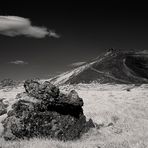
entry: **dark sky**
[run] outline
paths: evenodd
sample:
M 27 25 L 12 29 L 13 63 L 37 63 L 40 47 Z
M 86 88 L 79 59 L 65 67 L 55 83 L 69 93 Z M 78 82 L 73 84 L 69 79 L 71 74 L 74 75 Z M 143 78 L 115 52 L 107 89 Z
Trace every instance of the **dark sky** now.
M 61 35 L 61 38 L 51 38 L 47 37 L 41 39 L 25 37 L 23 36 L 11 37 L 0 35 L 0 79 L 6 78 L 10 78 L 20 80 L 34 77 L 47 78 L 51 75 L 57 74 L 68 69 L 68 65 L 72 63 L 85 61 L 96 57 L 107 48 L 133 49 L 144 50 L 148 50 L 148 13 L 146 7 L 137 5 L 138 6 L 130 5 L 125 5 L 119 4 L 117 7 L 113 4 L 108 4 L 104 5 L 100 4 L 59 4 L 57 1 L 57 4 L 39 4 L 29 5 L 26 1 L 26 5 L 25 3 L 10 5 L 1 5 L 0 11 L 0 15 L 9 15 L 18 16 L 30 19 L 33 25 L 40 26 L 44 26 L 50 29 L 54 29 L 57 33 Z M 22 65 L 9 64 L 9 61 L 22 60 L 28 62 L 28 64 Z

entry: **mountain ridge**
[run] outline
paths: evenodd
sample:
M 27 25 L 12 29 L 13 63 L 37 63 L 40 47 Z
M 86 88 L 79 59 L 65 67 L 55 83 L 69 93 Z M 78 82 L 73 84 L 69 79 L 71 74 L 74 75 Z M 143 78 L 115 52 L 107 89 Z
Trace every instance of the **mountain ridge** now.
M 133 49 L 128 50 L 124 50 L 118 49 L 120 50 L 112 49 L 112 48 L 107 50 L 107 51 L 96 58 L 89 61 L 80 66 L 62 74 L 55 77 L 50 80 L 53 83 L 58 85 L 67 84 L 71 84 L 86 83 L 86 84 L 90 83 L 95 82 L 103 84 L 107 83 L 128 84 L 137 84 L 148 83 L 148 52 L 146 51 L 133 50 Z

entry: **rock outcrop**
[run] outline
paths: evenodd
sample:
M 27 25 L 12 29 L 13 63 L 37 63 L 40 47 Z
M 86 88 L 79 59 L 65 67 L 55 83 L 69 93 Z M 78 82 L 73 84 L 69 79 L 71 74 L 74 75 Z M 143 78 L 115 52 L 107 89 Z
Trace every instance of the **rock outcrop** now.
M 13 140 L 21 138 L 43 137 L 52 138 L 63 140 L 73 140 L 79 138 L 83 133 L 87 132 L 90 128 L 94 127 L 93 120 L 86 121 L 86 117 L 84 116 L 82 107 L 83 105 L 83 100 L 78 95 L 76 91 L 72 90 L 68 95 L 61 93 L 57 87 L 53 85 L 48 82 L 45 82 L 42 84 L 32 80 L 29 80 L 24 83 L 24 85 L 26 92 L 16 95 L 17 102 L 12 105 L 12 110 L 8 111 L 8 116 L 2 123 L 4 127 L 4 131 L 3 136 L 6 140 Z

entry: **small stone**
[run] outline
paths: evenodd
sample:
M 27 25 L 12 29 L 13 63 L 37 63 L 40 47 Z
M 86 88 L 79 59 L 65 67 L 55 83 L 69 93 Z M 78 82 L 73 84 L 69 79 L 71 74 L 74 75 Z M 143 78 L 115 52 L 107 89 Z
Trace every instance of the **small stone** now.
M 0 116 L 8 112 L 7 111 L 8 104 L 6 104 L 4 103 L 4 99 L 1 99 L 0 102 Z
M 108 126 L 113 126 L 114 124 L 112 122 L 107 125 Z

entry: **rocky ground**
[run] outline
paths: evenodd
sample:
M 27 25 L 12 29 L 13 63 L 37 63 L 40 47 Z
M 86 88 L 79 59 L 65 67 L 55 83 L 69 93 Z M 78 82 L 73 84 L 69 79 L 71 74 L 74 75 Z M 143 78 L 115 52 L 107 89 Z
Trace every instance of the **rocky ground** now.
M 83 110 L 87 120 L 91 118 L 95 123 L 95 127 L 85 134 L 78 140 L 65 142 L 54 140 L 40 139 L 22 140 L 18 142 L 6 142 L 2 139 L 0 140 L 1 146 L 10 147 L 13 145 L 15 148 L 22 147 L 26 148 L 29 147 L 45 147 L 45 148 L 50 146 L 55 147 L 70 148 L 68 147 L 93 148 L 100 148 L 98 147 L 105 148 L 147 148 L 148 146 L 148 98 L 148 86 L 146 85 L 137 86 L 131 85 L 98 85 L 94 84 L 88 85 L 80 85 L 74 86 L 63 86 L 59 89 L 64 93 L 69 92 L 74 88 L 78 93 L 81 99 L 82 97 L 84 102 Z M 14 99 L 17 92 L 24 92 L 23 86 L 18 88 L 14 88 L 10 90 L 1 90 L 0 93 L 1 97 L 10 98 L 5 100 L 12 103 Z M 5 118 L 5 116 L 0 116 L 1 120 Z

